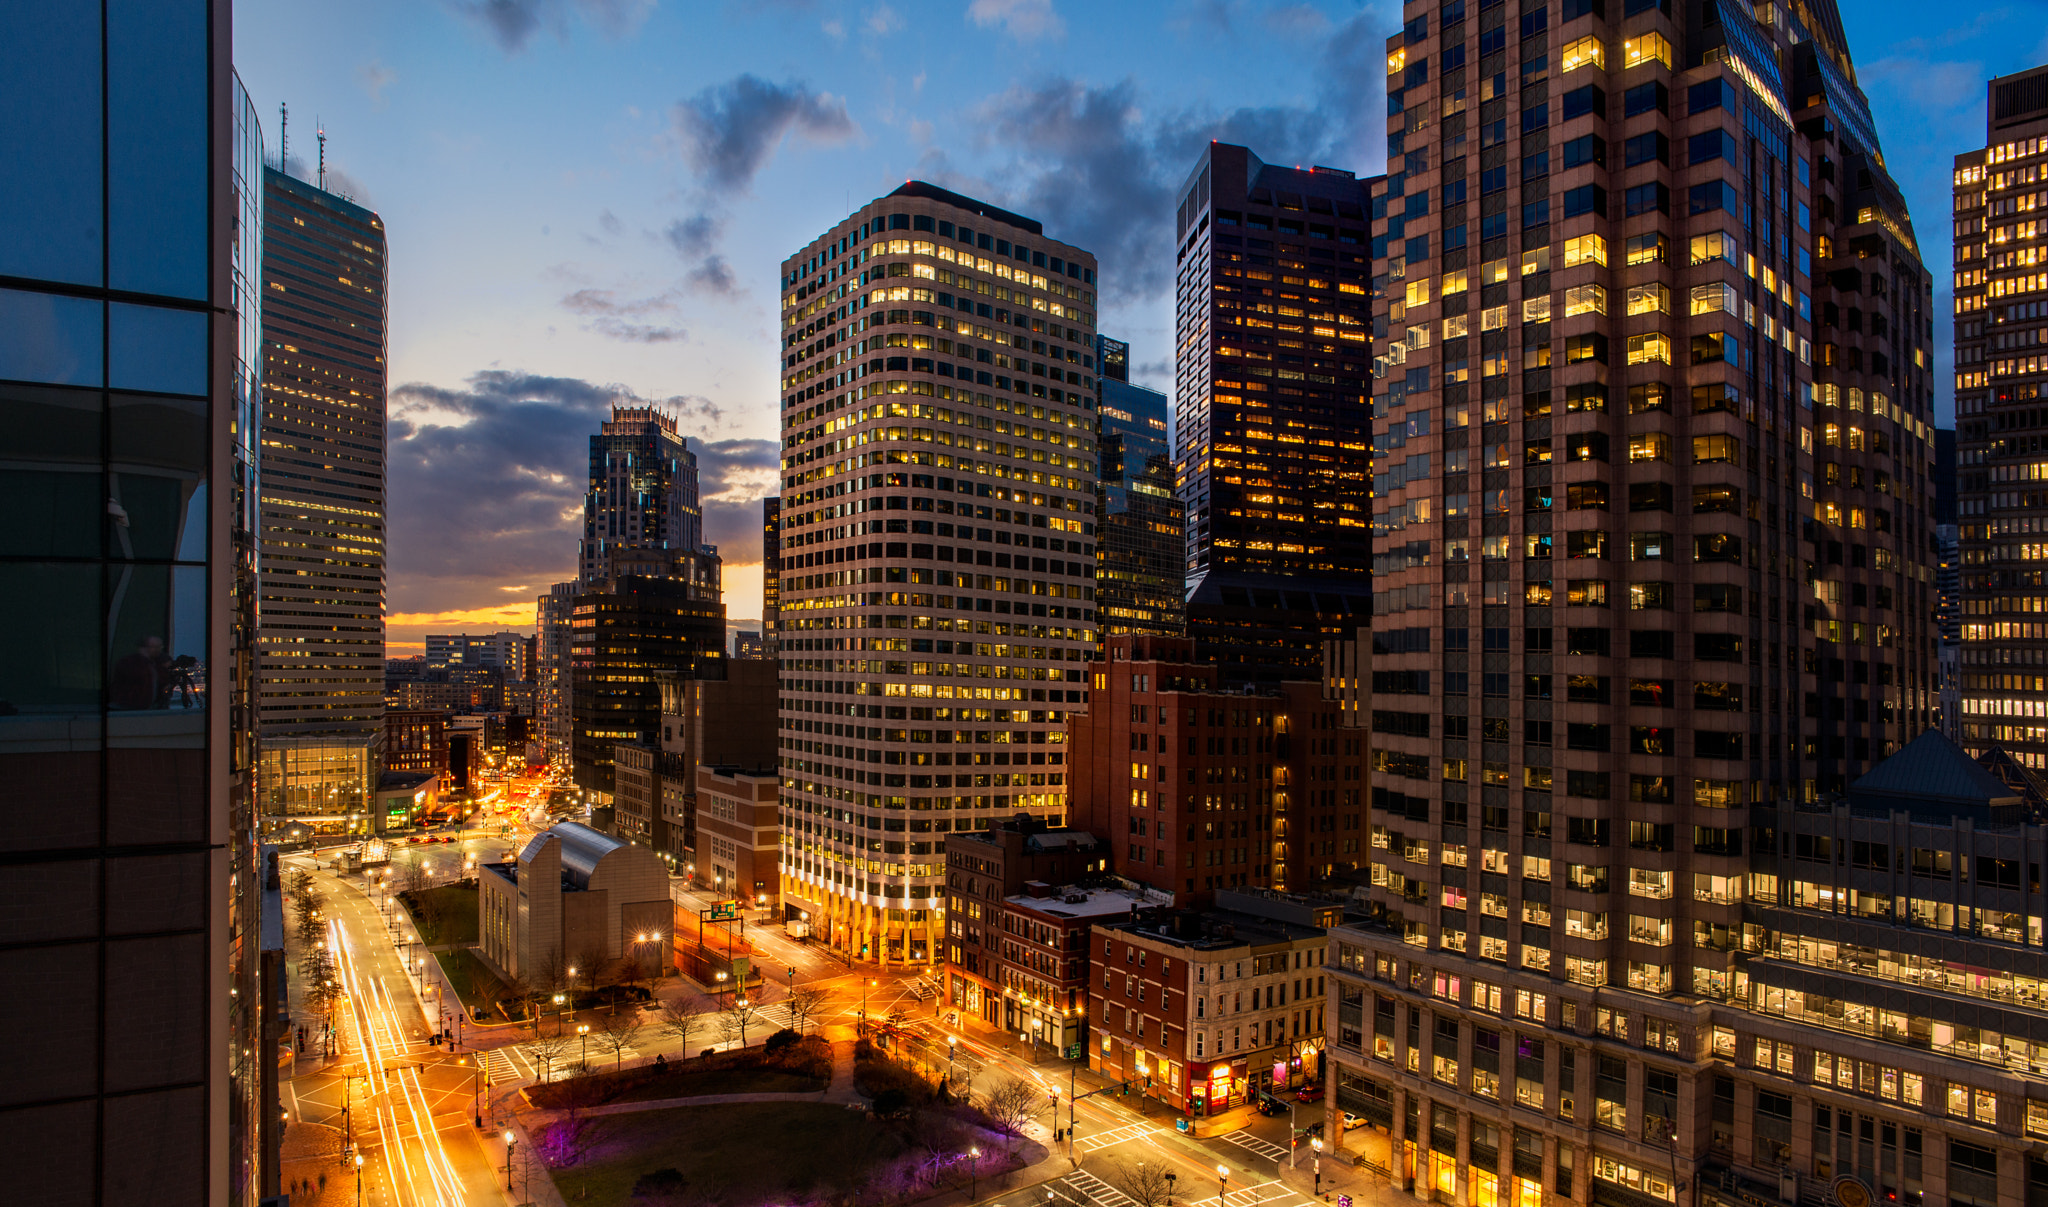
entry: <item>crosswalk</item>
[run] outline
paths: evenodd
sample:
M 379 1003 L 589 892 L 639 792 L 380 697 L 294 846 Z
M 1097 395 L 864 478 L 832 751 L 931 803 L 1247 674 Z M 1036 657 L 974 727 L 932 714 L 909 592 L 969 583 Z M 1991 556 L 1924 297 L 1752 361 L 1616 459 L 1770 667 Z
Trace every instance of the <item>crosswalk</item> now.
M 1074 1146 L 1079 1152 L 1089 1152 L 1167 1130 L 1152 1124 L 1140 1122 L 1125 1125 L 1077 1139 Z
M 1244 1149 L 1260 1157 L 1277 1162 L 1285 1159 L 1288 1155 L 1288 1150 L 1285 1146 L 1239 1131 L 1219 1137 L 1224 1141 Z
M 1266 1182 L 1231 1190 L 1223 1197 L 1221 1207 L 1320 1207 L 1315 1199 L 1289 1187 L 1275 1179 Z M 1189 1207 L 1218 1207 L 1218 1198 L 1212 1197 L 1193 1202 Z
M 1138 1207 L 1136 1200 L 1093 1174 L 1077 1170 L 1056 1180 L 1071 1192 L 1095 1207 Z

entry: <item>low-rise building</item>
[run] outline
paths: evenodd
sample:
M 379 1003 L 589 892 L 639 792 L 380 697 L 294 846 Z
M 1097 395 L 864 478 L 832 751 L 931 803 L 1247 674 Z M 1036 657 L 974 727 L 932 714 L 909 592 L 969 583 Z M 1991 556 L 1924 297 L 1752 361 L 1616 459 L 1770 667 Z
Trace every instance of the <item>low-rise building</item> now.
M 696 809 L 700 877 L 710 881 L 714 892 L 759 909 L 772 911 L 780 909 L 779 849 L 780 845 L 779 773 L 772 763 L 752 768 L 701 766 L 697 773 Z
M 385 740 L 383 766 L 386 771 L 419 771 L 443 776 L 448 771 L 447 713 L 439 710 L 410 710 L 388 709 L 385 713 Z
M 1242 1105 L 1254 1095 L 1321 1083 L 1324 1019 L 1324 966 L 1328 928 L 1342 920 L 1341 906 L 1275 893 L 1222 890 L 1212 911 L 1150 909 L 1118 923 L 1097 923 L 1090 953 L 1094 1040 L 1089 1046 L 1089 1067 L 1108 1077 L 1131 1080 L 1139 1091 L 1194 1116 Z
M 952 833 L 946 841 L 946 1000 L 953 1009 L 1013 1034 L 1021 1032 L 1014 993 L 1006 1006 L 1002 938 L 1005 901 L 1026 893 L 1026 885 L 1073 886 L 1107 884 L 1107 845 L 1086 831 L 1048 825 L 1042 818 L 1023 812 L 1008 820 L 992 823 L 987 830 Z
M 627 843 L 574 822 L 558 824 L 530 840 L 515 859 L 479 867 L 479 932 L 481 954 L 500 974 L 533 984 L 565 977 L 570 967 L 617 966 L 621 960 L 636 960 L 644 976 L 657 973 L 667 961 L 673 913 L 665 865 L 650 848 Z
M 1088 1026 L 1089 942 L 1095 923 L 1129 918 L 1133 907 L 1143 901 L 1142 889 L 1065 886 L 1030 880 L 1023 893 L 1003 898 L 998 925 L 1001 940 L 991 972 L 998 988 L 1003 1030 L 1080 1060 Z

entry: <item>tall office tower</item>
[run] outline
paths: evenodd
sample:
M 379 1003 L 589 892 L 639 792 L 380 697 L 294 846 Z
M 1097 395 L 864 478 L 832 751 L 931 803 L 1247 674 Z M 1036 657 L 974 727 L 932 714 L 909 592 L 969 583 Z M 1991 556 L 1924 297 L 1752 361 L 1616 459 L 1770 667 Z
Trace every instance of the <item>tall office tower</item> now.
M 677 434 L 674 417 L 653 407 L 613 406 L 612 415 L 590 439 L 584 534 L 580 543 L 580 573 L 582 583 L 596 582 L 611 573 L 611 556 L 619 549 L 697 550 L 703 538 L 696 455 Z
M 1187 626 L 1202 659 L 1217 662 L 1229 683 L 1317 679 L 1322 642 L 1362 627 L 1370 615 L 1372 443 L 1368 409 L 1373 311 L 1370 218 L 1372 183 L 1331 167 L 1304 170 L 1266 165 L 1244 147 L 1212 142 L 1181 188 L 1177 216 L 1176 417 L 1179 494 L 1185 506 Z
M 706 545 L 693 551 L 643 550 L 637 559 L 619 551 L 613 556 L 614 574 L 579 587 L 569 601 L 569 751 L 575 784 L 604 804 L 613 790 L 614 748 L 621 743 L 657 747 L 661 712 L 660 673 L 674 672 L 692 676 L 712 673 L 703 665 L 725 659 L 725 611 L 722 599 L 722 567 L 716 552 Z
M 230 6 L 224 1 L 176 0 L 147 6 L 13 5 L 0 9 L 0 39 L 11 61 L 0 81 L 0 279 L 0 421 L 7 435 L 0 493 L 12 522 L 0 547 L 0 606 L 10 655 L 0 662 L 0 767 L 11 810 L 0 847 L 10 904 L 0 911 L 0 969 L 24 987 L 10 1007 L 11 1043 L 0 1099 L 11 1154 L 6 1197 L 23 1203 L 253 1205 L 277 1184 L 260 1163 L 264 1051 L 258 1017 L 262 876 L 250 824 L 246 614 L 255 588 L 239 581 L 255 545 L 239 515 L 234 484 L 254 445 L 250 391 L 257 365 L 250 351 L 261 151 L 254 114 L 229 70 Z
M 1990 81 L 1986 147 L 1954 158 L 1956 396 L 1958 485 L 1957 512 L 1962 568 L 1961 743 L 1974 754 L 1996 746 L 2033 770 L 2048 768 L 2048 616 L 2048 574 L 2038 567 L 2043 550 L 2030 536 L 2048 528 L 2048 460 L 2041 456 L 2048 427 L 2048 275 L 2040 248 L 2024 245 L 2044 233 L 2040 221 L 2023 216 L 2048 204 L 2048 65 Z
M 369 828 L 376 745 L 382 733 L 385 581 L 386 313 L 384 228 L 377 214 L 282 171 L 265 167 L 264 187 L 262 436 L 258 726 L 262 760 L 261 803 L 267 825 L 303 822 L 319 833 L 357 832 Z
M 1375 925 L 1340 953 L 1337 1097 L 1395 1120 L 1399 1175 L 1446 1198 L 1595 1202 L 1796 1200 L 1803 1178 L 1884 1175 L 1921 1162 L 1884 1079 L 1935 1067 L 1887 1022 L 1892 991 L 1829 1001 L 1775 938 L 1806 933 L 1832 953 L 1832 909 L 1888 915 L 1897 899 L 1779 875 L 1775 855 L 1795 813 L 1812 809 L 1930 723 L 1932 586 L 1927 281 L 1855 80 L 1838 14 L 1826 0 L 1752 8 L 1707 0 L 1599 5 L 1570 0 L 1556 7 L 1409 4 L 1405 29 L 1389 41 L 1389 284 L 1385 431 L 1405 441 L 1400 464 L 1384 463 L 1376 526 L 1409 530 L 1375 587 L 1404 606 L 1375 616 L 1361 723 L 1371 726 Z M 1834 812 L 1844 861 L 1895 863 L 1848 844 L 1845 811 Z
M 781 560 L 779 530 L 779 517 L 781 500 L 778 496 L 762 498 L 763 520 L 763 593 L 761 618 L 762 628 L 762 640 L 768 656 L 772 658 L 777 647 Z
M 426 666 L 435 670 L 456 667 L 485 667 L 500 670 L 508 680 L 522 678 L 527 638 L 518 632 L 505 631 L 486 635 L 455 634 L 426 635 Z
M 1064 727 L 1068 709 L 1084 702 L 1084 663 L 1095 640 L 1095 264 L 1089 253 L 1046 238 L 1038 222 L 917 181 L 862 207 L 783 262 L 783 471 L 777 635 L 784 678 L 781 706 L 784 828 L 793 856 L 783 864 L 784 901 L 838 950 L 865 959 L 922 965 L 941 953 L 945 834 L 1023 811 L 1058 820 L 1067 809 Z
M 1099 474 L 1097 496 L 1097 615 L 1102 633 L 1146 632 L 1176 636 L 1184 631 L 1184 509 L 1175 491 L 1175 478 L 1169 440 L 1167 396 L 1128 382 L 1128 344 L 1099 335 L 1096 340 L 1099 431 Z
M 536 599 L 536 701 L 543 745 L 550 766 L 565 772 L 570 765 L 573 730 L 570 699 L 573 676 L 571 653 L 573 600 L 578 591 L 577 582 L 552 584 L 548 593 Z

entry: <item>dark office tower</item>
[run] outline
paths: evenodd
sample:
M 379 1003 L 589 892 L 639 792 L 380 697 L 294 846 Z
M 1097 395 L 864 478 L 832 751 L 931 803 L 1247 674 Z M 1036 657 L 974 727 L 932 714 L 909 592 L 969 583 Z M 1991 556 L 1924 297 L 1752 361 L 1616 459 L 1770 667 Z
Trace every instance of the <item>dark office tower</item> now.
M 1898 990 L 1805 975 L 1847 912 L 1909 925 L 1899 844 L 1948 849 L 1871 801 L 1891 839 L 1855 829 L 1838 793 L 1890 754 L 1901 782 L 1919 758 L 1898 748 L 1931 723 L 1933 575 L 1927 284 L 1831 4 L 1564 3 L 1407 5 L 1405 29 L 1389 41 L 1388 359 L 1381 431 L 1406 433 L 1399 471 L 1385 461 L 1374 523 L 1409 551 L 1375 582 L 1408 610 L 1376 616 L 1359 724 L 1370 727 L 1376 927 L 1360 950 L 1340 950 L 1339 1014 L 1372 1016 L 1336 1036 L 1337 1096 L 1419 1124 L 1394 1152 L 1401 1178 L 1480 1201 L 1613 1203 L 1795 1201 L 1806 1177 L 1861 1177 L 1876 1201 L 1906 1201 L 1950 1158 L 1921 1079 L 1982 1076 L 1959 1062 L 1931 1061 Z M 1834 861 L 1879 870 L 1850 904 L 1839 879 L 1797 868 Z M 1789 841 L 1795 818 L 1826 812 L 1838 837 Z M 1894 954 L 1857 945 L 1859 966 L 1892 981 Z
M 584 533 L 580 545 L 580 572 L 583 583 L 593 583 L 611 574 L 611 558 L 617 550 L 638 548 L 695 551 L 703 539 L 696 456 L 685 439 L 677 436 L 674 417 L 653 407 L 613 406 L 612 415 L 590 439 L 589 472 Z
M 259 780 L 266 826 L 297 821 L 323 834 L 368 830 L 375 748 L 383 727 L 386 391 L 385 231 L 377 214 L 277 169 L 264 168 L 261 510 L 262 544 L 257 717 L 263 772 Z
M 693 552 L 639 551 L 660 561 L 629 560 L 628 552 L 614 555 L 615 574 L 580 587 L 568 601 L 570 678 L 567 687 L 570 709 L 570 753 L 575 784 L 606 804 L 614 788 L 614 747 L 623 743 L 659 747 L 661 703 L 658 675 L 664 672 L 691 677 L 710 674 L 703 665 L 724 659 L 726 641 L 719 558 L 708 548 Z
M 777 647 L 781 560 L 779 526 L 781 500 L 779 496 L 762 498 L 763 520 L 763 592 L 761 622 L 762 628 L 761 637 L 767 656 L 774 657 Z
M 253 547 L 233 486 L 253 447 L 250 338 L 262 150 L 252 111 L 229 69 L 230 5 L 195 0 L 145 5 L 11 5 L 0 7 L 0 40 L 10 59 L 0 89 L 0 430 L 5 430 L 0 497 L 10 521 L 0 542 L 0 614 L 10 651 L 0 666 L 0 772 L 10 810 L 0 851 L 8 902 L 0 911 L 0 969 L 17 987 L 0 1096 L 10 1159 L 5 1198 L 24 1203 L 252 1206 L 267 1189 L 258 1153 L 264 1064 L 257 1000 L 263 890 L 249 807 L 247 572 Z
M 548 763 L 556 769 L 567 769 L 571 764 L 572 732 L 571 694 L 573 675 L 571 640 L 574 600 L 581 586 L 576 582 L 552 584 L 548 593 L 536 599 L 536 708 Z
M 915 181 L 840 221 L 782 263 L 783 484 L 779 526 L 783 879 L 786 908 L 841 953 L 889 963 L 931 964 L 942 952 L 945 835 L 1024 812 L 1058 821 L 1066 811 L 1065 717 L 1085 695 L 1084 664 L 1095 642 L 1095 265 L 1089 253 L 1047 238 L 1039 222 Z
M 1099 440 L 1098 453 L 1096 604 L 1100 631 L 1105 635 L 1132 632 L 1178 635 L 1184 632 L 1184 510 L 1175 492 L 1175 478 L 1168 436 L 1168 400 L 1164 394 L 1127 382 L 1128 345 L 1097 335 Z
M 1212 142 L 1181 188 L 1177 214 L 1176 437 L 1180 496 L 1185 506 L 1187 624 L 1202 659 L 1217 662 L 1227 683 L 1315 680 L 1323 641 L 1361 627 L 1370 615 L 1372 442 L 1369 402 L 1374 289 L 1370 262 L 1372 183 L 1331 167 L 1306 170 L 1269 166 L 1244 147 Z
M 1961 566 L 1960 743 L 1975 755 L 1996 746 L 2030 769 L 2048 768 L 2048 575 L 2040 567 L 2048 550 L 2035 535 L 2048 530 L 2048 404 L 2048 255 L 2039 244 L 2048 227 L 2035 213 L 2048 208 L 2048 65 L 1990 81 L 1986 147 L 1954 158 L 1957 479 L 1956 506 Z

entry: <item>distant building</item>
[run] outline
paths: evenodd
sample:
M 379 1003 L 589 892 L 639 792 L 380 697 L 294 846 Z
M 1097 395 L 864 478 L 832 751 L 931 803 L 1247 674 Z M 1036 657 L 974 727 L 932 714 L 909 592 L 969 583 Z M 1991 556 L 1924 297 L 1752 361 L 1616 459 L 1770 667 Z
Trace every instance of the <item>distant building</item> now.
M 778 647 L 781 558 L 779 528 L 780 498 L 772 496 L 762 499 L 763 519 L 763 564 L 762 639 L 771 658 Z
M 1164 394 L 1127 382 L 1128 345 L 1098 334 L 1098 457 L 1096 602 L 1098 623 L 1104 634 L 1138 631 L 1178 635 L 1185 630 L 1184 588 L 1185 540 L 1184 509 L 1175 491 L 1175 475 L 1169 439 L 1168 400 Z
M 702 664 L 696 677 L 679 672 L 657 672 L 661 701 L 659 746 L 660 804 L 654 842 L 677 874 L 688 876 L 696 886 L 713 883 L 709 864 L 700 859 L 696 790 L 700 766 L 756 767 L 772 765 L 777 757 L 778 668 L 771 660 Z
M 779 776 L 772 759 L 748 768 L 708 765 L 699 767 L 696 779 L 696 826 L 700 880 L 708 881 L 714 894 L 735 899 L 743 905 L 779 913 L 781 893 L 780 873 Z
M 661 778 L 658 769 L 658 752 L 651 747 L 632 743 L 619 743 L 613 747 L 613 768 L 614 788 L 611 832 L 621 840 L 654 847 L 660 807 Z
M 585 585 L 571 600 L 572 632 L 569 652 L 574 669 L 570 696 L 572 772 L 578 787 L 598 795 L 601 805 L 613 790 L 612 755 L 619 742 L 654 746 L 662 704 L 655 672 L 666 669 L 684 671 L 712 661 L 725 662 L 724 618 L 715 555 L 704 555 L 709 565 L 689 578 L 627 575 Z
M 1315 679 L 1321 642 L 1369 622 L 1372 563 L 1373 426 L 1371 417 L 1375 288 L 1372 251 L 1374 190 L 1386 191 L 1385 176 L 1363 181 L 1347 170 L 1269 165 L 1245 147 L 1213 141 L 1205 147 L 1178 194 L 1175 376 L 1177 460 L 1180 496 L 1185 505 L 1188 632 L 1227 684 Z
M 427 635 L 425 665 L 430 668 L 443 669 L 454 667 L 490 667 L 501 671 L 506 679 L 516 680 L 524 677 L 525 650 L 529 639 L 517 632 L 506 631 L 487 635 Z
M 1005 901 L 1030 895 L 1028 886 L 1048 886 L 1087 895 L 1091 886 L 1108 886 L 1108 844 L 1085 830 L 1053 826 L 1027 812 L 1001 821 L 991 819 L 988 829 L 950 834 L 944 844 L 947 891 L 946 999 L 950 1007 L 1013 1034 L 1028 1031 L 1064 1049 L 1074 1041 L 1068 1022 L 1076 1005 L 1085 1008 L 1086 952 L 1067 952 L 1058 945 L 1070 942 L 1065 924 L 1041 919 L 1041 924 L 1060 931 L 1057 942 L 1036 942 L 1055 936 L 1034 930 L 1029 959 L 1008 929 Z M 1068 912 L 1076 918 L 1092 917 L 1101 911 L 1089 908 Z M 1127 915 L 1133 903 L 1127 895 L 1116 909 Z M 1058 947 L 1057 963 L 1047 964 Z
M 1086 1045 L 1090 1068 L 1106 1078 L 1132 1081 L 1135 1091 L 1196 1117 L 1247 1104 L 1256 1094 L 1322 1084 L 1325 1016 L 1324 967 L 1329 928 L 1342 922 L 1343 910 L 1336 905 L 1266 892 L 1225 890 L 1216 894 L 1216 910 L 1205 912 L 1155 910 L 1122 921 L 1097 923 L 1090 947 L 1090 982 L 1098 988 L 1094 1041 Z
M 756 660 L 768 657 L 767 646 L 760 631 L 741 631 L 736 634 L 734 644 L 734 655 L 735 659 Z
M 703 539 L 696 456 L 677 432 L 674 418 L 656 408 L 616 406 L 589 442 L 589 475 L 579 561 L 581 583 L 588 585 L 613 574 L 612 556 L 621 549 L 660 549 L 695 552 Z
M 535 650 L 536 712 L 548 762 L 560 770 L 570 765 L 573 726 L 570 699 L 572 679 L 571 653 L 572 607 L 578 584 L 556 583 L 536 601 L 537 628 Z
M 623 959 L 637 960 L 644 976 L 666 968 L 673 918 L 666 868 L 649 848 L 626 843 L 577 823 L 561 823 L 533 837 L 514 860 L 479 867 L 479 931 L 481 955 L 499 972 L 534 985 L 567 981 L 571 967 L 584 977 L 599 961 L 607 971 Z
M 387 709 L 385 715 L 384 769 L 388 771 L 424 772 L 439 776 L 448 772 L 447 713 L 437 710 L 411 710 Z
M 1113 844 L 1110 870 L 1169 894 L 1179 905 L 1204 904 L 1221 888 L 1297 890 L 1368 865 L 1365 739 L 1341 728 L 1342 702 L 1326 697 L 1320 681 L 1282 683 L 1253 691 L 1223 689 L 1218 667 L 1198 661 L 1193 639 L 1131 634 L 1108 639 L 1104 660 L 1094 664 L 1090 709 L 1071 718 L 1069 744 L 1074 775 L 1072 820 Z

